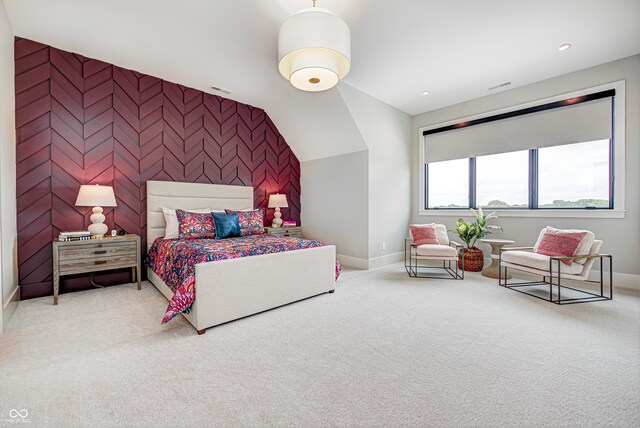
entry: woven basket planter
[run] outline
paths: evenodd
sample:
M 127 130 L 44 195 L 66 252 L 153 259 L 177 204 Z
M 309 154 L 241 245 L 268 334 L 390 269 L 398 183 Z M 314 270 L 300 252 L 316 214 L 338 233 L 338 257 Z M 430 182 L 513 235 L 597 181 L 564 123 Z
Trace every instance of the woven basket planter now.
M 477 248 L 473 247 L 474 248 L 466 248 L 460 251 L 458 263 L 458 268 L 463 269 L 462 262 L 462 256 L 461 252 L 464 251 L 464 271 L 478 272 L 482 270 L 484 266 L 484 260 L 483 251 Z

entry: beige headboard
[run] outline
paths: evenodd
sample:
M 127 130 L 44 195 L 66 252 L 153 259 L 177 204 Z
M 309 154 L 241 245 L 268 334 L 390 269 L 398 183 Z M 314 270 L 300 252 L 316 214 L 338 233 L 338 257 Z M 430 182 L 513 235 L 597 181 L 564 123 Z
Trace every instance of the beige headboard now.
M 175 209 L 194 209 L 209 208 L 218 210 L 227 209 L 240 210 L 253 208 L 253 187 L 223 185 L 154 181 L 147 181 L 147 248 L 149 248 L 156 238 L 164 236 L 165 228 L 165 221 L 162 211 L 163 207 Z

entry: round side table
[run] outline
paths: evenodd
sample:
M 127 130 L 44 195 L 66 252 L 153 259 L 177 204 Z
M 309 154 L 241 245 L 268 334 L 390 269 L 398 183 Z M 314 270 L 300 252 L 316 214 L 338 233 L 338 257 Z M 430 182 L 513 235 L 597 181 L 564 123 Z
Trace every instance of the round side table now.
M 503 246 L 507 245 L 511 245 L 516 242 L 512 240 L 496 239 L 481 239 L 480 242 L 488 244 L 491 246 L 491 255 L 492 261 L 491 265 L 486 268 L 482 272 L 483 276 L 495 279 L 499 279 L 499 258 L 500 250 Z M 511 279 L 511 275 L 507 275 L 506 279 Z

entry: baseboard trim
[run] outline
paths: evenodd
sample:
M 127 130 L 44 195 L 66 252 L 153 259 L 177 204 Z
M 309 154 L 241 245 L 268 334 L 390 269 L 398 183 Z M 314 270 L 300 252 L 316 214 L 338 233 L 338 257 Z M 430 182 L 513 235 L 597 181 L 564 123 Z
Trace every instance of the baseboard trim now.
M 355 257 L 345 255 L 337 254 L 336 257 L 341 264 L 342 265 L 351 267 L 359 269 L 365 269 L 365 270 L 369 269 L 369 261 L 366 259 Z
M 391 264 L 399 262 L 404 260 L 404 252 L 400 252 L 369 259 L 369 269 L 374 269 L 382 267 Z
M 3 329 L 5 329 L 14 313 L 17 308 L 19 300 L 20 292 L 20 287 L 16 286 L 12 293 L 10 295 L 8 300 L 4 304 L 2 312 L 2 316 L 3 320 L 2 325 Z
M 404 252 L 400 252 L 369 259 L 361 258 L 338 254 L 336 256 L 342 265 L 354 268 L 367 270 L 379 268 L 391 264 L 399 262 L 404 260 Z
M 620 287 L 634 290 L 640 292 L 640 275 L 622 273 L 613 271 L 613 279 L 614 289 Z M 600 270 L 592 270 L 589 276 L 589 280 L 599 281 L 600 275 Z M 605 284 L 608 284 L 609 278 L 609 272 L 605 270 L 604 275 Z M 606 269 L 606 263 L 605 266 Z

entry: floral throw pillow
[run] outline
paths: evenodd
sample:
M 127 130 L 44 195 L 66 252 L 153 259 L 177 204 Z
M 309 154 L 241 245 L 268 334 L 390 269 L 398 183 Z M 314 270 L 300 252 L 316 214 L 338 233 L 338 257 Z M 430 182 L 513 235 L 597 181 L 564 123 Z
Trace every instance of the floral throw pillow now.
M 213 217 L 211 213 L 194 213 L 178 209 L 176 209 L 176 214 L 179 224 L 179 238 L 207 238 L 216 239 L 216 234 L 215 225 Z
M 238 213 L 238 223 L 240 227 L 242 236 L 256 235 L 264 233 L 264 214 L 262 209 L 255 209 L 257 210 L 243 211 L 239 211 L 225 210 L 226 214 L 231 214 Z

